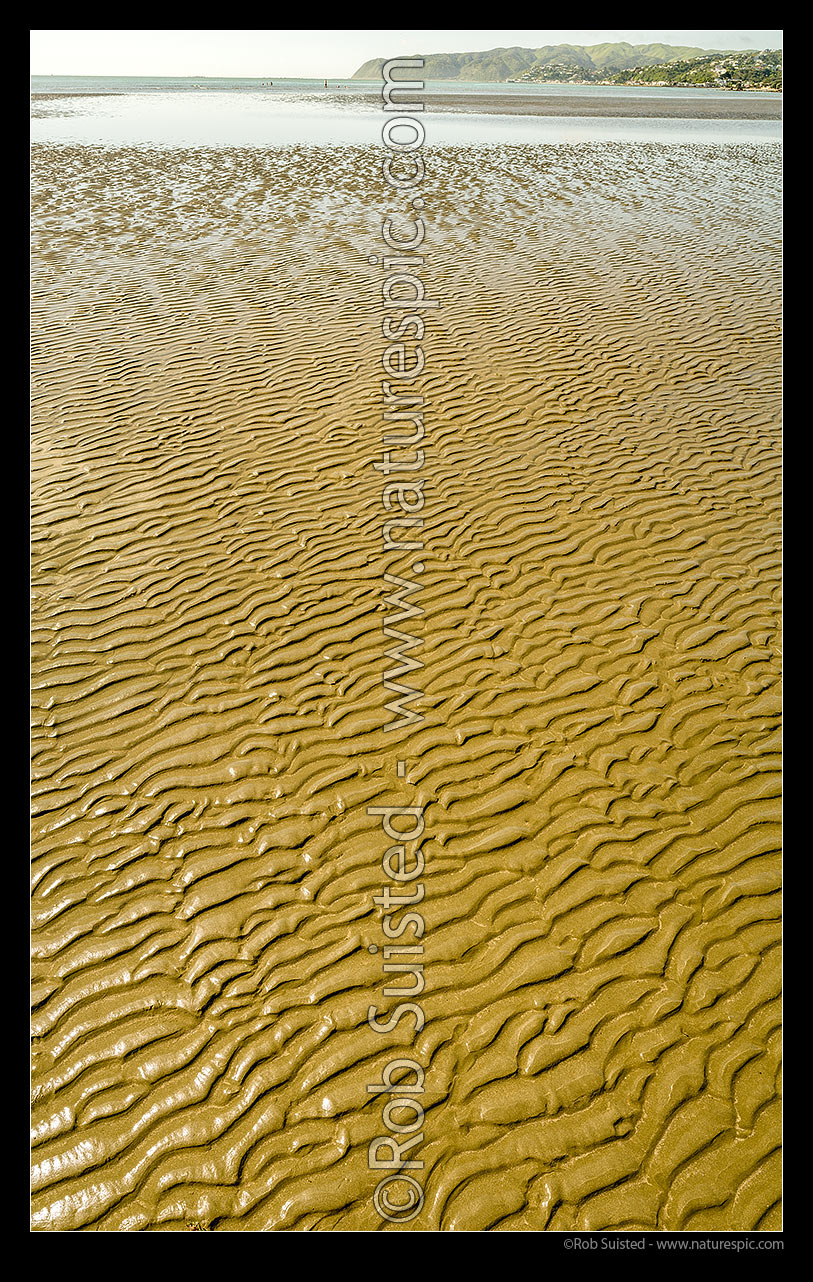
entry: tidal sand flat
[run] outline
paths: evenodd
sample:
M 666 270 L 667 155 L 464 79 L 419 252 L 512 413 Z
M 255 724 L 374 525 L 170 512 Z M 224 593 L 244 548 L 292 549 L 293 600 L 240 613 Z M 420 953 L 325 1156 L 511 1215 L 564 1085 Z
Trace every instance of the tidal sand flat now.
M 567 117 L 635 118 L 697 120 L 780 120 L 782 116 L 782 94 L 689 91 L 655 94 L 651 91 L 592 89 L 582 93 L 574 92 L 574 86 L 568 86 L 566 92 L 556 92 L 555 86 L 522 86 L 523 92 L 505 92 L 505 86 L 493 87 L 489 91 L 431 86 L 427 87 L 424 106 L 427 113 L 458 112 L 481 116 L 485 114 Z M 364 88 L 350 85 L 324 92 L 264 91 L 263 96 L 268 103 L 276 100 L 309 101 L 334 107 L 365 106 L 378 112 L 381 104 L 380 87 Z M 111 90 L 103 93 L 83 89 L 32 93 L 32 114 L 70 113 L 76 99 L 80 106 L 93 97 L 122 97 Z
M 413 552 L 382 549 L 382 220 L 392 205 L 377 146 L 175 149 L 41 144 L 33 148 L 34 1104 L 34 1229 L 45 1231 L 355 1231 L 774 1230 L 779 1228 L 779 149 L 777 145 L 610 143 L 426 147 L 424 281 L 438 307 L 425 313 L 422 571 Z M 388 1013 L 380 899 L 387 839 L 370 808 L 423 808 L 423 1025 L 406 1018 L 382 1038 L 367 1012 Z M 368 1090 L 398 1053 L 423 1065 L 420 1215 L 403 1225 L 380 1218 L 369 1147 L 382 1133 L 382 1099 Z M 397 734 L 398 777 L 386 703 L 385 572 L 412 581 L 422 614 L 399 626 L 420 638 L 420 721 Z
M 589 91 L 583 94 L 550 92 L 536 95 L 505 94 L 497 91 L 487 94 L 436 92 L 427 97 L 427 110 L 541 116 L 610 117 L 659 118 L 705 120 L 780 120 L 782 113 L 781 94 L 769 95 L 742 93 L 730 93 L 706 96 L 701 91 L 691 98 L 666 93 L 662 96 L 606 91 L 600 95 Z

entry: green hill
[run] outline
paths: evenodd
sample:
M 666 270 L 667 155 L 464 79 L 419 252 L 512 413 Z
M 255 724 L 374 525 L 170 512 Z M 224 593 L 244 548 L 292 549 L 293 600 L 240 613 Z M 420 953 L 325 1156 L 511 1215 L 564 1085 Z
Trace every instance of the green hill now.
M 699 48 L 654 44 L 634 45 L 622 42 L 613 44 L 600 44 L 588 47 L 564 44 L 533 49 L 514 47 L 480 52 L 425 55 L 422 77 L 425 81 L 448 80 L 499 82 L 526 78 L 528 73 L 553 80 L 571 78 L 581 72 L 584 80 L 604 78 L 610 74 L 634 68 L 656 66 L 675 59 L 685 60 L 708 55 L 710 51 Z M 379 79 L 386 58 L 377 58 L 365 62 L 353 75 L 353 79 Z
M 641 66 L 616 72 L 612 77 L 613 84 L 666 85 L 680 87 L 710 87 L 736 89 L 763 89 L 782 90 L 782 51 L 764 50 L 733 53 L 715 53 L 692 59 L 678 59 L 652 66 Z

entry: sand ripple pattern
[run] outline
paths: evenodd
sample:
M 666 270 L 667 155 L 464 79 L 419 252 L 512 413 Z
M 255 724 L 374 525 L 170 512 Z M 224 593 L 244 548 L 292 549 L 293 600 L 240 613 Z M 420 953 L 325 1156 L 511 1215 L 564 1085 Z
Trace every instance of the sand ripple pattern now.
M 427 330 L 427 566 L 421 598 L 426 721 L 398 746 L 427 822 L 426 1027 L 414 1043 L 427 1068 L 423 1231 L 779 1228 L 778 495 L 778 155 L 775 148 L 597 145 L 430 151 L 427 184 L 427 292 L 443 301 Z M 381 1121 L 364 1088 L 412 1030 L 381 1039 L 366 1026 L 367 1005 L 381 1001 L 378 909 L 381 841 L 364 808 L 403 800 L 383 724 L 381 573 L 409 562 L 381 556 L 379 269 L 369 263 L 389 201 L 371 148 L 172 152 L 56 147 L 34 153 L 34 1227 L 41 1230 L 379 1231 L 365 1152 Z

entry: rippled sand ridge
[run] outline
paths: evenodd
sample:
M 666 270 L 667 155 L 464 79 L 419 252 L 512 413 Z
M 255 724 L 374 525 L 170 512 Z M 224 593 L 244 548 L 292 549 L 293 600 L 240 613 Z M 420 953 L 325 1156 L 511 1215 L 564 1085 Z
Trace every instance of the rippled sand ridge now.
M 425 568 L 420 584 L 423 723 L 395 737 L 384 733 L 383 571 L 404 574 L 414 556 L 382 553 L 381 420 L 381 222 L 391 205 L 375 147 L 160 151 L 41 145 L 34 149 L 34 1228 L 47 1231 L 347 1231 L 774 1230 L 779 1228 L 778 441 L 779 361 L 779 155 L 776 146 L 588 145 L 427 149 L 425 283 L 440 305 L 426 321 Z M 405 1022 L 386 1040 L 367 1025 L 368 1006 L 383 1005 L 381 943 L 381 829 L 366 808 L 405 803 L 425 806 L 425 1028 Z M 367 1146 L 381 1130 L 381 1106 L 365 1089 L 400 1048 L 426 1065 L 423 1211 L 408 1225 L 385 1224 L 374 1209 Z

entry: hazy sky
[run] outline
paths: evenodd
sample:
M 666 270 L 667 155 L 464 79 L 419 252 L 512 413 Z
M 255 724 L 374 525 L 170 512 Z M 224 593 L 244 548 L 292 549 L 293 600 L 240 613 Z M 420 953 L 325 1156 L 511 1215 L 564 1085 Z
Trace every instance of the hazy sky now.
M 583 45 L 624 41 L 634 44 L 656 42 L 722 49 L 781 48 L 782 31 L 656 30 L 384 30 L 268 30 L 264 31 L 92 30 L 31 31 L 31 74 L 287 77 L 349 77 L 368 58 L 408 53 L 465 52 L 512 46 L 536 48 L 548 44 L 569 43 Z

